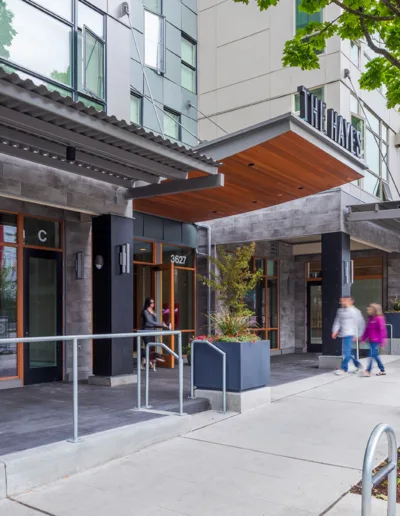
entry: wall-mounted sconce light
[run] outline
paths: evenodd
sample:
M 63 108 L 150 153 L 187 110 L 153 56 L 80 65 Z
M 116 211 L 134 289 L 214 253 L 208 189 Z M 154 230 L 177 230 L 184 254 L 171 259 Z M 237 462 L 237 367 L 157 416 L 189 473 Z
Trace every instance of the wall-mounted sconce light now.
M 83 279 L 84 277 L 84 267 L 83 252 L 80 251 L 75 254 L 75 276 L 77 280 Z
M 97 255 L 95 258 L 95 266 L 97 270 L 101 270 L 103 268 L 104 264 L 104 260 L 102 256 L 101 255 Z
M 131 244 L 127 243 L 120 246 L 119 247 L 119 262 L 120 274 L 129 274 L 130 272 L 130 245 Z

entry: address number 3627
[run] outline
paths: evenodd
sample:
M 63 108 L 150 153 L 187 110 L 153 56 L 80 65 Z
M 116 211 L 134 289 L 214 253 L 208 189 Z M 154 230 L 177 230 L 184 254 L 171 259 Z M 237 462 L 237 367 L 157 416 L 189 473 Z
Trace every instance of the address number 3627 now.
M 187 256 L 177 255 L 171 255 L 171 263 L 173 263 L 177 265 L 185 265 L 187 260 Z

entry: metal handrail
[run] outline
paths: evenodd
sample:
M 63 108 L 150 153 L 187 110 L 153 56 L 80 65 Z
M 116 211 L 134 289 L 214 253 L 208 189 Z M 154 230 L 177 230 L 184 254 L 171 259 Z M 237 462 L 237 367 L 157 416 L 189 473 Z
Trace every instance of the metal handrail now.
M 226 413 L 227 409 L 226 408 L 226 353 L 210 342 L 206 340 L 193 340 L 191 344 L 191 398 L 194 398 L 194 366 L 195 356 L 194 352 L 195 344 L 201 343 L 206 344 L 216 351 L 222 355 L 222 412 Z
M 145 408 L 148 409 L 152 407 L 149 404 L 149 361 L 150 357 L 149 353 L 150 347 L 161 347 L 176 358 L 178 360 L 179 368 L 179 414 L 180 416 L 184 415 L 183 408 L 183 358 L 176 354 L 173 350 L 163 343 L 147 343 L 146 348 L 146 361 L 145 392 Z
M 387 516 L 396 516 L 397 475 L 397 463 L 398 457 L 396 436 L 393 428 L 386 424 L 379 424 L 374 429 L 368 441 L 363 463 L 362 486 L 362 516 L 371 516 L 372 492 L 373 487 L 379 484 L 388 477 L 388 495 Z M 373 476 L 373 463 L 376 449 L 380 439 L 384 433 L 387 435 L 388 443 L 388 464 Z
M 78 434 L 78 341 L 83 340 L 113 339 L 124 338 L 136 338 L 138 342 L 138 352 L 137 363 L 138 367 L 137 378 L 138 382 L 137 395 L 137 410 L 141 410 L 141 396 L 140 343 L 142 337 L 153 336 L 178 335 L 178 341 L 179 357 L 182 358 L 182 340 L 181 331 L 144 331 L 129 333 L 107 334 L 72 335 L 36 337 L 12 338 L 0 339 L 0 344 L 11 344 L 41 342 L 47 342 L 72 341 L 73 345 L 73 433 L 73 437 L 68 441 L 75 443 L 80 441 Z
M 393 332 L 393 325 L 388 323 L 386 323 L 386 326 L 389 326 L 391 330 L 390 333 L 390 355 L 392 352 L 392 348 Z

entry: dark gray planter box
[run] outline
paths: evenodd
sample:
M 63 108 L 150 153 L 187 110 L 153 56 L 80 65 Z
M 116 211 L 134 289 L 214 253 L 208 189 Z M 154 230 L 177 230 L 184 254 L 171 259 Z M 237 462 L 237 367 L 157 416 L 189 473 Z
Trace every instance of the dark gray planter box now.
M 226 353 L 226 369 L 227 373 L 226 384 L 227 390 L 233 392 L 239 392 L 264 387 L 270 384 L 270 341 L 258 341 L 254 343 L 250 342 L 214 342 L 213 344 Z M 196 343 L 194 353 L 194 384 L 196 388 L 207 390 L 221 390 L 222 386 L 222 356 L 206 344 L 202 343 Z
M 391 324 L 393 328 L 393 333 L 392 337 L 395 338 L 400 338 L 400 312 L 387 312 L 383 315 L 385 315 L 386 322 L 387 324 Z M 391 335 L 391 328 L 387 327 L 388 335 L 389 339 Z

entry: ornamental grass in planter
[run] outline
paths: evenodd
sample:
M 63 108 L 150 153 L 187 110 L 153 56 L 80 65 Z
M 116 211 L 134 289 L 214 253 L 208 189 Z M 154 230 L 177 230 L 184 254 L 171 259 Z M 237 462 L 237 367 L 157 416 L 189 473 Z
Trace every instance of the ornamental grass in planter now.
M 245 303 L 245 297 L 247 293 L 255 288 L 263 273 L 262 271 L 252 271 L 250 265 L 255 249 L 255 244 L 239 247 L 231 254 L 219 246 L 218 250 L 218 258 L 209 258 L 214 265 L 216 270 L 211 272 L 211 278 L 199 276 L 200 281 L 214 290 L 223 307 L 216 313 L 208 314 L 213 330 L 213 335 L 195 337 L 196 340 L 208 340 L 226 353 L 227 381 L 227 391 L 238 392 L 263 387 L 269 384 L 270 361 L 269 342 L 260 340 L 250 326 L 249 320 L 253 314 L 247 307 Z M 221 357 L 215 350 L 204 344 L 196 344 L 194 368 L 194 383 L 198 389 L 220 390 L 222 385 L 222 362 Z

